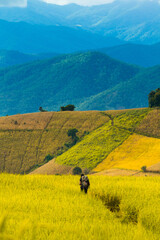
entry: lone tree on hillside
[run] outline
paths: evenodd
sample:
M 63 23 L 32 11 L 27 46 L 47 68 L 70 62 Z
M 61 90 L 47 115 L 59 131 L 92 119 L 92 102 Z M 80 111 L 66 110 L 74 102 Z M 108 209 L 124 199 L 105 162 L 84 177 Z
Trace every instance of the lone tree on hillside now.
M 48 112 L 45 110 L 41 107 L 39 107 L 39 111 L 42 112 Z
M 75 128 L 71 129 L 69 129 L 67 133 L 69 137 L 70 135 L 72 138 L 72 140 L 76 139 L 77 137 L 76 133 L 79 131 Z
M 75 107 L 76 106 L 70 104 L 68 105 L 64 107 L 65 106 L 61 106 L 61 109 L 60 107 L 61 111 L 74 111 Z
M 151 107 L 160 107 L 160 88 L 158 88 L 154 91 L 151 91 L 148 96 L 149 106 L 149 107 L 153 108 Z

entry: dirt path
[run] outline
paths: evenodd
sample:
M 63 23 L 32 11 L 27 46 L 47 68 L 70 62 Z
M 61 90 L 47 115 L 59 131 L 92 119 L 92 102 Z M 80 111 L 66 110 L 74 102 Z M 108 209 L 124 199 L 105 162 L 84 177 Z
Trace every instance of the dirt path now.
M 41 174 L 48 175 L 63 174 L 72 174 L 72 171 L 73 167 L 61 165 L 56 163 L 55 160 L 55 159 L 52 160 L 42 166 L 38 168 L 29 174 Z

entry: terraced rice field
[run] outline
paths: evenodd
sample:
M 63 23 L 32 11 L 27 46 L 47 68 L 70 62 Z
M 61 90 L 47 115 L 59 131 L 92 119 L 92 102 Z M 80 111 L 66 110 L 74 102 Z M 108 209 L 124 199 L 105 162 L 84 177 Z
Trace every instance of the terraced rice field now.
M 159 240 L 160 228 L 160 202 L 159 200 L 160 178 L 154 178 L 146 177 L 142 178 L 130 177 L 121 177 L 89 176 L 91 185 L 87 195 L 80 192 L 79 185 L 79 177 L 71 176 L 42 176 L 36 175 L 21 176 L 1 174 L 0 177 L 0 239 L 8 239 L 38 240 L 43 239 L 50 240 L 57 239 L 66 240 L 89 239 L 93 240 L 98 239 L 104 240 L 108 239 L 113 240 L 143 240 Z
M 117 148 L 111 153 L 110 153 L 108 157 L 93 170 L 96 171 L 103 171 L 107 169 L 114 168 L 126 169 L 137 170 L 141 170 L 141 167 L 144 166 L 149 167 L 160 162 L 160 139 L 143 136 L 141 135 L 133 134 L 120 146 Z
M 100 112 L 93 111 L 91 112 L 56 112 L 40 113 L 28 114 L 12 116 L 4 117 L 0 118 L 0 172 L 17 173 L 22 173 L 26 172 L 30 169 L 37 164 L 43 163 L 45 157 L 49 154 L 53 156 L 57 155 L 60 152 L 64 150 L 64 144 L 71 141 L 70 137 L 67 136 L 67 131 L 72 128 L 78 128 L 78 135 L 81 139 L 82 136 L 109 121 L 108 117 L 101 114 Z

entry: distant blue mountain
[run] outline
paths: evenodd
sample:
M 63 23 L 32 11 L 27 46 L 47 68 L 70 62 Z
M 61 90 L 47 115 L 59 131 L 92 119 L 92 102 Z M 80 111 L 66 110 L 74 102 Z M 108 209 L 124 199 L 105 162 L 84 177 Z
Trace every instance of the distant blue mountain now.
M 109 56 L 127 63 L 134 64 L 144 67 L 149 67 L 153 66 L 158 65 L 160 64 L 160 43 L 152 45 L 144 45 L 132 44 L 128 44 L 117 46 L 111 47 L 109 48 L 99 49 L 99 51 L 105 53 Z
M 116 39 L 112 37 L 106 37 L 84 30 L 80 28 L 72 28 L 60 26 L 35 25 L 22 22 L 8 22 L 0 19 L 0 49 L 13 50 L 19 51 L 25 53 L 36 53 L 49 52 L 64 53 L 68 53 L 78 51 L 98 48 L 110 46 L 118 45 L 123 43 L 123 41 Z
M 87 29 L 94 32 L 104 35 L 115 37 L 125 41 L 130 41 L 139 43 L 152 44 L 156 43 L 160 41 L 160 7 L 159 0 L 151 0 L 153 1 L 145 0 L 142 1 L 138 0 L 115 0 L 113 3 L 96 6 L 89 7 L 79 6 L 75 4 L 71 4 L 63 6 L 60 6 L 52 4 L 48 4 L 39 0 L 28 0 L 28 8 L 0 8 L 0 19 L 17 22 L 21 21 L 34 24 L 40 24 L 61 26 L 74 27 L 78 25 L 83 29 Z

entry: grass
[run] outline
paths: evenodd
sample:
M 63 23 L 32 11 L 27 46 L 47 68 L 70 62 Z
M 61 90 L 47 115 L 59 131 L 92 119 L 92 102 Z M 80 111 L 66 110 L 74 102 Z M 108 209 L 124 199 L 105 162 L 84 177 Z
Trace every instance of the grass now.
M 64 144 L 69 142 L 70 140 L 67 134 L 67 131 L 72 128 L 77 128 L 79 132 L 77 133 L 80 138 L 87 132 L 89 132 L 99 127 L 105 123 L 110 120 L 105 116 L 103 116 L 100 112 L 92 111 L 90 112 L 54 112 L 40 113 L 28 114 L 12 116 L 4 117 L 0 118 L 0 172 L 17 173 L 22 173 L 27 171 L 35 166 L 40 164 L 44 162 L 45 157 L 49 154 L 55 156 L 60 152 L 63 151 Z
M 75 240 L 86 239 L 96 240 L 94 239 L 126 240 L 135 239 L 154 240 L 159 240 L 160 226 L 159 208 L 160 208 L 159 198 L 160 178 L 111 178 L 102 176 L 98 177 L 90 176 L 91 187 L 87 195 L 80 192 L 79 185 L 79 177 L 67 176 L 20 176 L 0 174 L 0 211 L 1 215 L 0 222 L 0 239 L 21 239 L 25 240 L 56 239 L 54 240 L 62 239 Z
M 160 139 L 153 138 L 135 134 L 133 134 L 120 146 L 113 151 L 105 160 L 94 169 L 94 171 L 101 171 L 112 168 L 130 169 L 135 170 L 141 170 L 141 167 L 145 165 L 148 167 L 157 163 L 160 162 Z
M 105 124 L 101 127 L 95 130 L 88 135 L 84 137 L 84 139 L 66 152 L 57 158 L 56 161 L 57 163 L 69 165 L 74 166 L 78 166 L 84 168 L 92 169 L 96 167 L 100 163 L 116 148 L 124 142 L 133 132 L 147 114 L 149 109 L 141 109 L 137 110 L 130 110 L 126 112 L 122 112 L 118 115 L 114 116 L 113 126 L 111 120 Z

